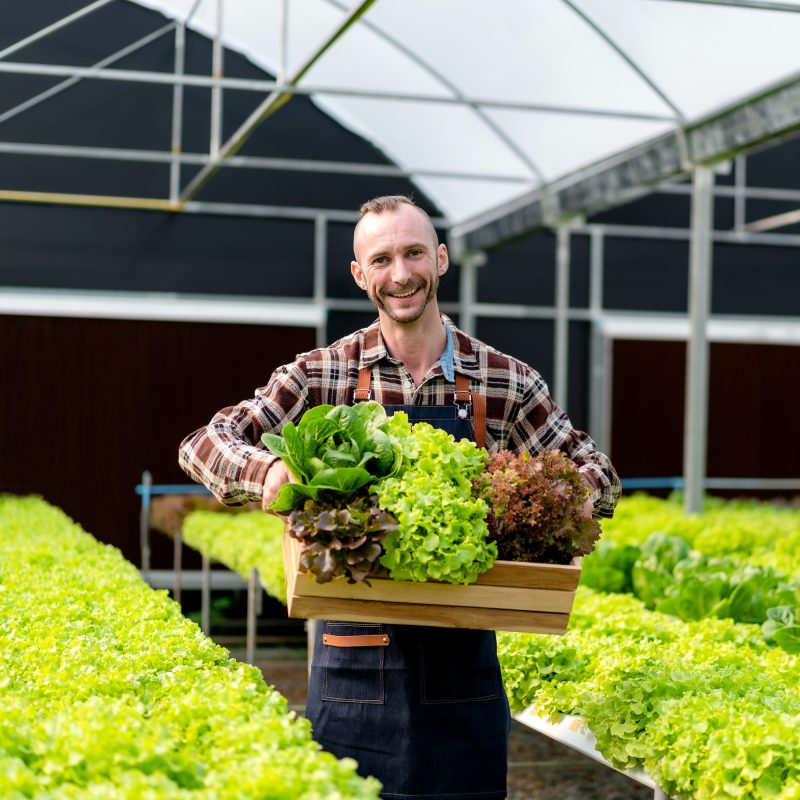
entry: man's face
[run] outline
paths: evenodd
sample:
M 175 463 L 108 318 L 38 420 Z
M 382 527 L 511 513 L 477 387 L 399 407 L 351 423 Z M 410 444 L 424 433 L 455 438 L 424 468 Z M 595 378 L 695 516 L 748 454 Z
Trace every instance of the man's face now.
M 366 214 L 358 225 L 354 239 L 355 261 L 351 262 L 351 271 L 357 284 L 367 292 L 368 296 L 382 314 L 399 323 L 410 323 L 420 319 L 433 302 L 436 312 L 435 300 L 439 278 L 447 270 L 448 262 L 447 250 L 444 244 L 436 244 L 435 233 L 426 217 L 415 207 L 403 204 L 393 211 Z

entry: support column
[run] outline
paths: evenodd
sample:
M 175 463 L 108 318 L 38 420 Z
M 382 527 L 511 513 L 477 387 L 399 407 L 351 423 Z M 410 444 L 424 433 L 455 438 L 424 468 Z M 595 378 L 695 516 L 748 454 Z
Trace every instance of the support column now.
M 556 230 L 557 239 L 556 260 L 555 304 L 554 361 L 553 398 L 562 409 L 567 409 L 568 393 L 568 369 L 569 323 L 568 314 L 569 304 L 570 230 L 568 226 L 561 224 Z
M 222 86 L 217 82 L 211 89 L 211 109 L 209 154 L 211 162 L 216 162 L 219 158 L 223 133 L 222 126 L 223 100 Z M 223 68 L 224 52 L 222 42 L 223 14 L 223 0 L 216 0 L 216 27 L 212 47 L 212 76 L 216 82 L 223 77 Z
M 477 302 L 477 269 L 487 262 L 486 256 L 484 252 L 477 251 L 463 255 L 460 264 L 459 328 L 471 336 L 476 336 L 476 321 L 475 306 Z
M 707 323 L 710 311 L 712 270 L 712 250 L 714 173 L 709 167 L 697 166 L 693 171 L 692 206 L 689 277 L 689 318 L 690 328 L 686 354 L 686 386 L 684 442 L 684 473 L 685 489 L 684 508 L 687 513 L 702 513 L 706 464 L 708 403 L 708 356 Z
M 610 388 L 613 376 L 611 369 L 611 342 L 603 331 L 602 323 L 603 301 L 603 275 L 604 241 L 603 232 L 593 227 L 590 236 L 590 300 L 589 307 L 591 318 L 589 378 L 589 420 L 588 431 L 600 449 L 610 456 Z
M 316 346 L 320 348 L 324 347 L 329 343 L 327 337 L 328 306 L 327 301 L 327 218 L 323 215 L 318 215 L 315 219 L 314 248 L 314 303 L 323 310 L 322 320 L 316 327 Z
M 171 145 L 170 181 L 170 203 L 177 203 L 180 195 L 180 178 L 181 174 L 180 157 L 182 150 L 183 120 L 183 84 L 176 80 L 173 90 Z M 185 70 L 185 28 L 184 24 L 177 24 L 175 31 L 175 42 L 174 71 L 176 78 L 182 78 Z

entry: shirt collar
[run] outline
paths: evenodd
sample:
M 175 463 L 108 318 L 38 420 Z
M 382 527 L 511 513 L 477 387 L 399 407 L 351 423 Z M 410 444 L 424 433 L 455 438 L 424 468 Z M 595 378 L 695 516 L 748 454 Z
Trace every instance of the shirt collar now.
M 479 380 L 483 380 L 480 369 L 470 338 L 456 327 L 450 318 L 442 313 L 441 318 L 447 334 L 447 343 L 444 351 L 439 361 L 439 365 L 445 378 L 449 381 L 454 382 L 454 373 L 461 373 Z M 362 345 L 359 362 L 359 369 L 371 366 L 384 358 L 389 359 L 389 354 L 384 344 L 378 319 L 363 331 Z M 448 374 L 449 370 L 448 353 L 452 359 L 452 373 Z

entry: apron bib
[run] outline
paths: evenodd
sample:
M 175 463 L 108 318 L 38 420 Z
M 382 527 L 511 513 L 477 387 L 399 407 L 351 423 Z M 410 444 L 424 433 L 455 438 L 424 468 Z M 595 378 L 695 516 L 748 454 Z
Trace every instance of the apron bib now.
M 360 776 L 376 776 L 383 784 L 382 797 L 422 800 L 446 797 L 476 800 L 498 800 L 505 798 L 510 714 L 501 679 L 494 632 L 404 625 L 320 621 L 317 625 L 306 714 L 312 725 L 314 738 L 334 756 L 355 758 Z M 476 439 L 466 405 L 457 396 L 454 405 L 432 406 L 386 405 L 387 415 L 402 409 L 412 423 L 424 421 L 459 438 Z

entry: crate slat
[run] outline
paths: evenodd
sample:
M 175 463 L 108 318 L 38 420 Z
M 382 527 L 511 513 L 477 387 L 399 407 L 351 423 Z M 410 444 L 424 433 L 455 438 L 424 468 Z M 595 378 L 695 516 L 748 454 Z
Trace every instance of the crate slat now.
M 435 582 L 420 583 L 387 579 L 370 579 L 371 587 L 362 583 L 350 584 L 342 578 L 321 584 L 300 569 L 301 543 L 284 534 L 284 562 L 287 580 L 287 604 L 290 617 L 329 619 L 359 622 L 375 622 L 444 627 L 504 630 L 552 634 L 561 634 L 566 630 L 581 570 L 579 562 L 575 561 L 570 565 L 559 565 L 511 562 L 498 562 L 474 583 L 466 586 Z

